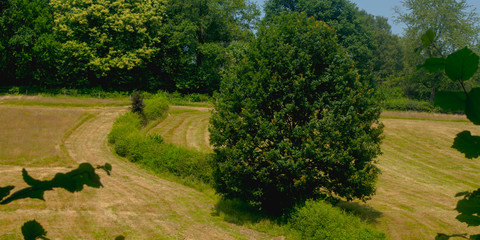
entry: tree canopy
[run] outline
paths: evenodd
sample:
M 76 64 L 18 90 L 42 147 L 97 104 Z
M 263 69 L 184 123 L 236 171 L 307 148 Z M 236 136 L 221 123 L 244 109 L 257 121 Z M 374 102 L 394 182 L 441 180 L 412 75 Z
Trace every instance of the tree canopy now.
M 362 81 L 368 82 L 373 86 L 379 81 L 385 81 L 386 78 L 394 73 L 395 68 L 390 67 L 397 64 L 402 60 L 398 58 L 391 59 L 390 55 L 398 54 L 395 50 L 390 54 L 389 53 L 379 54 L 382 50 L 387 48 L 394 49 L 400 48 L 391 46 L 399 43 L 392 34 L 386 18 L 376 17 L 363 11 L 359 10 L 355 4 L 347 0 L 268 0 L 265 5 L 266 19 L 267 21 L 278 14 L 283 11 L 288 11 L 305 12 L 308 16 L 312 16 L 317 20 L 324 21 L 331 27 L 335 29 L 340 43 L 344 46 L 350 56 L 355 62 L 361 76 Z M 394 59 L 396 63 L 391 63 Z
M 253 30 L 258 20 L 259 12 L 255 5 L 243 0 L 206 0 L 184 1 L 149 0 L 134 1 L 124 0 L 54 0 L 50 1 L 2 0 L 0 12 L 0 74 L 8 81 L 2 81 L 2 86 L 28 86 L 80 88 L 101 87 L 105 89 L 134 90 L 132 89 L 153 90 L 163 89 L 173 91 L 211 93 L 218 89 L 221 70 L 225 62 L 225 50 L 232 42 L 253 39 Z
M 280 211 L 306 199 L 333 195 L 351 199 L 366 199 L 375 193 L 375 182 L 378 171 L 373 159 L 380 153 L 379 145 L 382 128 L 378 121 L 380 109 L 371 98 L 373 91 L 361 83 L 353 62 L 338 42 L 334 30 L 323 22 L 299 13 L 283 13 L 258 29 L 256 39 L 235 57 L 225 74 L 211 121 L 211 143 L 214 147 L 214 175 L 217 191 L 226 197 L 242 199 L 259 207 L 274 212 Z
M 443 57 L 451 53 L 456 50 L 467 46 L 475 49 L 478 44 L 480 27 L 478 23 L 480 19 L 471 6 L 468 5 L 465 0 L 405 0 L 401 2 L 403 8 L 397 7 L 396 10 L 397 16 L 396 21 L 406 24 L 405 33 L 403 37 L 406 45 L 410 50 L 407 54 L 407 80 L 411 79 L 417 92 L 424 87 L 430 91 L 430 101 L 433 102 L 436 92 L 440 89 L 456 88 L 456 85 L 450 83 L 447 78 L 443 73 L 439 73 L 417 72 L 415 68 L 427 58 L 433 58 Z M 421 37 L 429 29 L 433 30 L 433 35 L 437 44 L 435 48 L 431 47 L 425 48 L 420 52 L 414 53 L 413 49 L 418 49 L 422 46 Z

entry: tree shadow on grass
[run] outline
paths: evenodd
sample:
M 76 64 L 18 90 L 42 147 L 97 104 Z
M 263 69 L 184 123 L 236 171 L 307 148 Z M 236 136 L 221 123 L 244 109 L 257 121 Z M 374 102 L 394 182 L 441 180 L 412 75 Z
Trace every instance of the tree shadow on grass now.
M 466 155 L 465 156 L 465 157 L 470 159 L 477 158 L 480 156 L 480 137 L 478 136 L 472 136 L 470 131 L 464 131 L 460 133 L 459 133 L 455 139 L 452 148 L 453 148 Z
M 360 218 L 364 221 L 370 224 L 376 224 L 378 223 L 378 219 L 383 215 L 383 213 L 365 204 L 364 204 L 357 202 L 352 202 L 340 201 L 336 206 L 342 209 L 347 212 L 352 214 Z
M 268 220 L 275 223 L 280 224 L 285 223 L 284 218 L 271 216 L 259 210 L 240 200 L 236 199 L 220 199 L 217 203 L 212 210 L 211 216 L 223 216 L 224 221 L 238 225 L 242 226 L 246 224 L 252 224 L 261 222 L 263 220 Z

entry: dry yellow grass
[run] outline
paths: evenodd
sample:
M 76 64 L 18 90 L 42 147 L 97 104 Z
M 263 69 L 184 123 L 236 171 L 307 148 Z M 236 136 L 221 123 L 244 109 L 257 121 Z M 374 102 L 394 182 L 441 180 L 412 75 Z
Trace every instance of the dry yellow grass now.
M 168 114 L 167 118 L 155 127 L 150 130 L 151 132 L 160 134 L 164 139 L 167 142 L 173 143 L 181 146 L 193 148 L 193 149 L 205 152 L 211 151 L 211 148 L 209 144 L 209 136 L 208 127 L 211 108 L 199 107 L 171 106 L 171 109 Z
M 222 217 L 213 215 L 217 198 L 151 175 L 132 164 L 119 159 L 111 153 L 106 143 L 106 137 L 116 116 L 125 111 L 127 107 L 89 108 L 60 108 L 0 105 L 0 153 L 18 147 L 34 146 L 19 141 L 12 145 L 5 144 L 22 135 L 32 135 L 39 124 L 27 124 L 49 116 L 61 116 L 63 125 L 54 125 L 52 121 L 39 121 L 56 132 L 56 136 L 46 135 L 46 131 L 38 133 L 37 140 L 42 141 L 46 148 L 34 147 L 18 151 L 35 152 L 39 156 L 55 156 L 61 143 L 75 165 L 82 162 L 97 164 L 111 163 L 114 168 L 112 177 L 101 174 L 105 189 L 88 189 L 73 195 L 62 190 L 48 192 L 45 197 L 48 201 L 22 200 L 0 207 L 0 239 L 19 239 L 21 223 L 33 219 L 39 221 L 47 230 L 51 239 L 111 239 L 121 234 L 130 239 L 271 239 L 268 235 L 225 222 Z M 385 139 L 382 145 L 383 155 L 379 157 L 378 164 L 383 172 L 379 179 L 377 195 L 366 203 L 348 203 L 343 206 L 351 209 L 388 235 L 390 239 L 433 239 L 437 232 L 449 233 L 480 232 L 478 228 L 469 228 L 456 220 L 455 205 L 458 199 L 453 196 L 458 192 L 480 187 L 480 159 L 468 159 L 451 147 L 456 134 L 469 129 L 473 135 L 480 136 L 480 128 L 471 124 L 462 116 L 391 112 L 384 114 L 382 121 L 385 125 Z M 169 117 L 153 130 L 165 134 L 165 140 L 208 151 L 208 108 L 183 109 L 173 107 Z M 21 162 L 16 158 L 7 165 L 4 157 L 0 157 L 0 182 L 16 185 L 17 189 L 25 185 L 21 178 L 21 167 L 27 166 L 30 173 L 37 178 L 51 178 L 57 172 L 71 171 L 70 162 L 55 161 L 42 163 L 53 167 L 45 167 L 31 157 Z M 21 117 L 25 109 L 40 114 L 33 120 L 25 117 L 24 132 L 12 131 Z M 85 112 L 95 115 L 83 123 L 81 119 Z M 13 151 L 5 155 L 14 155 Z
M 53 166 L 72 166 L 75 162 L 70 159 L 61 148 L 63 139 L 70 129 L 74 127 L 76 122 L 80 121 L 85 115 L 85 111 L 81 109 L 64 109 L 60 111 L 56 108 L 46 108 L 31 106 L 16 106 L 0 105 L 0 165 L 42 166 L 44 167 Z
M 87 188 L 82 192 L 71 194 L 63 190 L 48 191 L 45 196 L 46 201 L 27 199 L 14 202 L 0 207 L 0 239 L 21 239 L 20 227 L 24 222 L 34 219 L 41 223 L 48 232 L 48 237 L 52 239 L 113 239 L 120 234 L 129 239 L 273 239 L 269 235 L 223 221 L 222 216 L 215 215 L 214 207 L 218 197 L 200 192 L 182 185 L 161 179 L 152 175 L 133 164 L 118 158 L 111 152 L 106 140 L 107 135 L 111 128 L 113 122 L 119 114 L 126 111 L 127 107 L 110 107 L 106 108 L 88 108 L 87 112 L 96 115 L 79 126 L 64 139 L 65 150 L 75 163 L 89 162 L 94 165 L 99 165 L 107 162 L 113 165 L 112 177 L 100 172 L 104 186 L 103 190 Z M 22 162 L 19 166 L 0 165 L 0 186 L 15 185 L 18 189 L 25 186 L 21 176 Z M 33 177 L 41 179 L 50 178 L 57 172 L 66 172 L 72 169 L 68 167 L 28 167 L 29 172 Z M 67 108 L 55 108 L 58 114 L 63 115 Z M 1 142 L 0 149 L 5 149 Z M 52 108 L 45 108 L 46 112 Z
M 7 95 L 3 96 L 0 96 L 0 104 L 27 106 L 28 105 L 40 106 L 61 107 L 90 107 L 121 106 L 126 106 L 130 104 L 128 98 L 122 99 L 112 99 L 90 98 L 82 98 L 66 96 L 49 97 L 41 96 L 12 95 Z
M 464 155 L 451 147 L 457 134 L 465 130 L 469 130 L 476 136 L 480 136 L 480 127 L 462 120 L 463 116 L 415 114 L 417 119 L 420 115 L 423 120 L 399 119 L 383 119 L 382 121 L 385 125 L 385 137 L 382 147 L 383 155 L 378 158 L 378 165 L 383 172 L 378 181 L 377 195 L 365 205 L 361 204 L 353 205 L 357 210 L 364 213 L 364 217 L 372 222 L 376 223 L 377 228 L 385 232 L 392 239 L 432 239 L 439 232 L 448 234 L 469 232 L 473 233 L 480 232 L 480 228 L 469 228 L 455 219 L 457 214 L 454 210 L 456 203 L 459 199 L 454 197 L 456 193 L 468 190 L 473 190 L 480 187 L 480 159 L 466 159 Z M 405 117 L 402 113 L 393 117 Z
M 463 115 L 453 115 L 407 112 L 384 112 L 381 121 L 385 124 L 384 139 L 382 146 L 383 155 L 378 158 L 378 165 L 382 172 L 377 185 L 377 195 L 365 204 L 356 202 L 341 205 L 350 210 L 386 233 L 390 239 L 433 239 L 437 233 L 480 233 L 480 228 L 469 228 L 455 219 L 457 214 L 454 210 L 456 203 L 459 199 L 454 197 L 457 192 L 476 189 L 480 187 L 480 159 L 466 159 L 464 155 L 451 147 L 457 134 L 466 130 L 472 131 L 472 135 L 480 136 L 480 127 L 472 125 Z M 173 109 L 168 118 L 155 129 L 165 137 L 165 141 L 192 147 L 208 144 L 208 132 L 201 130 L 206 128 L 207 123 L 196 120 L 197 116 L 202 113 L 197 109 Z M 190 122 L 200 130 L 193 133 L 203 137 L 188 138 L 188 131 Z M 202 112 L 209 112 L 206 107 Z

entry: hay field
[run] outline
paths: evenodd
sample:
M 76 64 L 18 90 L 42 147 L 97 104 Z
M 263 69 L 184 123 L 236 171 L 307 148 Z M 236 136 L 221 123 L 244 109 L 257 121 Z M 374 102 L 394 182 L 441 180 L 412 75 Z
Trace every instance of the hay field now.
M 455 198 L 455 194 L 463 191 L 476 189 L 480 187 L 480 158 L 474 159 L 467 159 L 464 154 L 451 147 L 457 134 L 466 130 L 471 131 L 473 136 L 480 136 L 480 127 L 472 124 L 463 116 L 455 115 L 402 112 L 384 112 L 381 121 L 385 126 L 382 147 L 383 154 L 378 159 L 378 165 L 382 172 L 377 185 L 377 195 L 366 203 L 358 202 L 340 204 L 346 211 L 351 211 L 387 234 L 390 239 L 433 239 L 437 233 L 480 233 L 480 228 L 469 228 L 455 219 L 456 215 L 454 209 L 459 198 Z M 163 135 L 166 141 L 196 149 L 201 146 L 207 151 L 208 139 L 208 120 L 209 108 L 177 108 L 173 107 L 167 119 L 153 130 Z

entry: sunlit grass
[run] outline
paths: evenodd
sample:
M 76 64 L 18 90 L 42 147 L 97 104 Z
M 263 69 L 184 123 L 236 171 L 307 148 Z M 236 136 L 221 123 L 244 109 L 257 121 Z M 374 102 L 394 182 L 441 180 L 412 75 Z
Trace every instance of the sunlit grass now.
M 0 104 L 6 105 L 29 106 L 61 107 L 98 107 L 121 106 L 127 106 L 131 103 L 128 97 L 121 99 L 108 99 L 85 97 L 81 98 L 77 97 L 63 96 L 50 97 L 46 96 L 36 96 L 14 95 L 8 95 L 4 96 L 0 96 Z
M 78 121 L 82 121 L 82 117 L 85 117 L 83 110 L 77 109 L 65 109 L 61 111 L 57 109 L 22 106 L 24 107 L 0 105 L 0 164 L 5 165 L 30 166 L 40 166 L 44 167 L 51 166 L 70 166 L 74 163 L 62 149 L 62 141 L 71 128 L 75 126 Z

